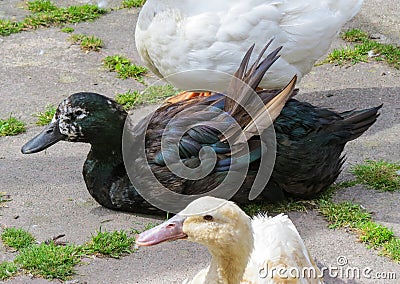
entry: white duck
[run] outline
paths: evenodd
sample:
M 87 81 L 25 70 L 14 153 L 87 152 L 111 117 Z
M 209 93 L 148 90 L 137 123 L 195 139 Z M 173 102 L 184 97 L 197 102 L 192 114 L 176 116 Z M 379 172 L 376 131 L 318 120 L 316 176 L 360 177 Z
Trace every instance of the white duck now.
M 160 225 L 142 233 L 138 236 L 136 243 L 141 246 L 148 246 L 171 240 L 184 239 L 202 244 L 207 247 L 212 256 L 211 263 L 208 268 L 202 270 L 189 282 L 184 283 L 198 284 L 209 283 L 215 284 L 264 283 L 322 283 L 320 272 L 306 248 L 296 228 L 286 215 L 281 214 L 273 218 L 262 215 L 252 218 L 248 217 L 237 205 L 232 202 L 212 197 L 201 197 L 191 203 L 177 215 Z M 313 271 L 310 278 L 301 277 L 302 269 L 307 273 Z
M 360 9 L 363 0 L 216 0 L 211 2 L 195 0 L 147 0 L 139 15 L 135 35 L 137 49 L 145 65 L 160 78 L 182 71 L 201 69 L 215 70 L 233 74 L 238 66 L 243 55 L 254 42 L 258 48 L 253 54 L 259 54 L 260 50 L 269 39 L 274 38 L 272 49 L 282 46 L 281 57 L 270 69 L 259 87 L 266 88 L 283 88 L 296 73 L 299 79 L 310 71 L 316 61 L 328 51 L 332 41 L 343 25 L 353 17 Z M 193 84 L 201 79 L 203 87 L 213 90 L 225 90 L 229 82 L 225 76 L 213 76 L 209 79 L 202 73 L 188 73 L 166 79 L 179 88 L 185 90 L 193 88 Z

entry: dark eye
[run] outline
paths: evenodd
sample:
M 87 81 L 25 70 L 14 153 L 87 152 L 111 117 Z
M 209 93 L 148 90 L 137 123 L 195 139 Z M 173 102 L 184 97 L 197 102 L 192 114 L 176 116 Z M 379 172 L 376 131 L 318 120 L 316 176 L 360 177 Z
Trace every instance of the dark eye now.
M 213 220 L 213 216 L 209 215 L 206 215 L 202 218 L 207 221 L 212 221 Z
M 82 115 L 83 114 L 82 110 L 77 110 L 76 112 L 75 110 L 75 115 L 78 116 Z

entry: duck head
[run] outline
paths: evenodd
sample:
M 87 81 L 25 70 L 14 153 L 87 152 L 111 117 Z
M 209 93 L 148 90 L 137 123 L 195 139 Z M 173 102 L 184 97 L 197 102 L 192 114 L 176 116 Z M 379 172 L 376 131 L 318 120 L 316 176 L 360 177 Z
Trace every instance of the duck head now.
M 213 255 L 225 255 L 227 250 L 231 248 L 237 252 L 241 250 L 236 247 L 246 247 L 250 250 L 253 240 L 250 216 L 249 218 L 235 203 L 222 199 L 207 196 L 196 199 L 192 202 L 182 211 L 167 221 L 139 235 L 135 243 L 141 246 L 148 246 L 155 245 L 162 242 L 180 239 L 186 239 L 206 246 Z
M 253 233 L 251 223 L 251 219 L 234 203 L 226 200 L 212 197 L 202 197 L 190 203 L 185 209 L 169 220 L 151 229 L 140 234 L 135 242 L 140 246 L 152 246 L 167 241 L 182 239 L 186 239 L 206 246 L 212 256 L 212 262 L 205 278 L 209 280 L 203 283 L 239 283 L 241 279 L 253 249 Z M 219 282 L 214 280 L 217 278 L 222 280 Z
M 112 100 L 96 93 L 82 92 L 71 95 L 60 103 L 50 124 L 45 127 L 42 131 L 23 146 L 21 150 L 24 154 L 36 153 L 41 151 L 60 141 L 81 142 L 93 144 L 109 144 L 113 142 L 120 143 L 124 124 L 127 114 L 119 104 Z

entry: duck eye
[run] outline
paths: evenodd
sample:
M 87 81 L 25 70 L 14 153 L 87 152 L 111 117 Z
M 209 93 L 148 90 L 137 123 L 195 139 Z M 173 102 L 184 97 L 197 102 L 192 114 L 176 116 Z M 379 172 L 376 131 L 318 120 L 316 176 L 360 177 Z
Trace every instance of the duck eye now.
M 202 218 L 207 221 L 212 221 L 213 220 L 213 216 L 209 215 L 206 215 Z
M 82 115 L 83 114 L 82 110 L 77 110 L 76 112 L 75 110 L 75 115 L 78 116 Z

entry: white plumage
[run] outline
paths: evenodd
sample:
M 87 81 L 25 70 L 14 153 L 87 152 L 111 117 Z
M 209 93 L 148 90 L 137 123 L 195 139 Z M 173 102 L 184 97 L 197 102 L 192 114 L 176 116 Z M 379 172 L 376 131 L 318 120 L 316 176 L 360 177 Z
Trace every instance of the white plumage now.
M 251 255 L 249 263 L 246 269 L 245 276 L 249 283 L 282 283 L 277 280 L 281 277 L 290 279 L 294 276 L 298 276 L 292 283 L 302 284 L 311 283 L 323 283 L 322 279 L 318 277 L 322 275 L 308 251 L 296 228 L 287 215 L 281 214 L 274 217 L 268 217 L 260 214 L 252 219 L 252 224 L 254 240 L 254 249 Z M 260 280 L 260 276 L 264 278 L 264 282 Z M 311 277 L 306 276 L 311 275 Z
M 270 50 L 282 45 L 281 57 L 270 69 L 259 87 L 266 88 L 280 88 L 286 85 L 295 74 L 300 78 L 310 71 L 315 62 L 328 51 L 331 43 L 343 25 L 359 11 L 363 0 L 216 0 L 211 2 L 195 0 L 147 0 L 140 13 L 135 33 L 137 49 L 144 63 L 159 77 L 166 77 L 171 74 L 188 70 L 206 69 L 216 70 L 233 74 L 245 53 L 252 44 L 256 44 L 255 54 L 259 54 L 260 50 L 271 38 L 275 38 Z M 173 77 L 171 83 L 177 87 L 186 90 L 199 80 L 202 80 L 204 87 L 210 89 L 225 88 L 228 83 L 225 76 L 208 78 L 193 73 Z
M 237 284 L 241 283 L 254 284 L 275 284 L 280 283 L 313 284 L 322 283 L 321 273 L 306 248 L 304 243 L 294 225 L 286 215 L 281 214 L 272 218 L 265 215 L 258 215 L 252 219 L 245 214 L 237 205 L 232 202 L 212 197 L 202 197 L 192 202 L 179 214 L 162 224 L 139 235 L 137 241 L 138 245 L 152 245 L 169 240 L 185 238 L 190 241 L 199 243 L 207 247 L 212 256 L 211 264 L 200 272 L 190 281 L 186 279 L 185 284 L 201 284 L 210 283 Z

